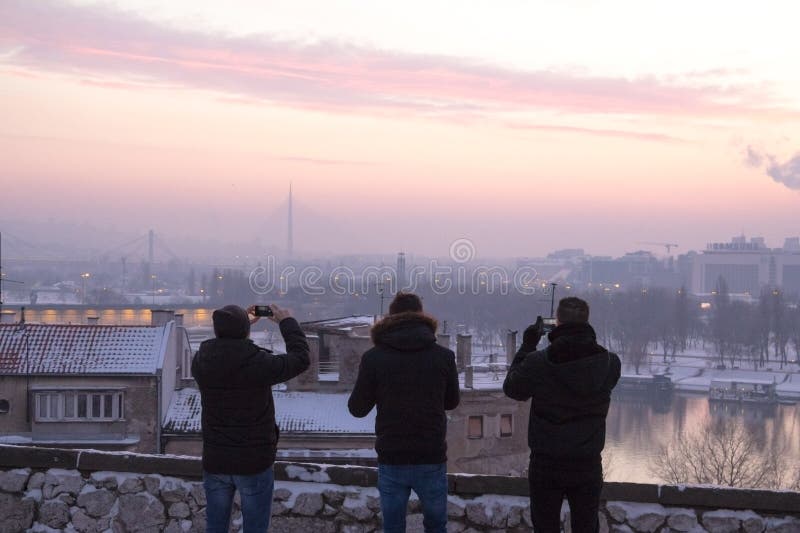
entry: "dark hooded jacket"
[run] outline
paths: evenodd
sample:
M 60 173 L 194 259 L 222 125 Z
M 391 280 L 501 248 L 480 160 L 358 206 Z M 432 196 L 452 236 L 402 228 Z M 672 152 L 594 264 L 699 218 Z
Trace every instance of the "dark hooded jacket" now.
M 306 370 L 309 365 L 309 348 L 304 334 L 294 317 L 280 321 L 280 330 L 286 344 L 287 354 L 275 354 L 260 348 L 248 338 L 217 338 L 204 341 L 192 361 L 192 374 L 200 390 L 202 407 L 203 467 L 208 473 L 239 475 L 247 475 L 262 472 L 275 462 L 278 434 L 271 386 L 289 380 Z
M 371 334 L 374 346 L 362 356 L 356 383 L 348 402 L 350 413 L 357 417 L 364 417 L 377 405 L 377 414 L 375 427 L 378 462 L 384 464 L 436 464 L 446 462 L 446 410 L 454 409 L 459 404 L 459 386 L 454 353 L 436 343 L 435 333 L 437 325 L 436 320 L 420 312 L 404 312 L 386 316 L 373 327 Z
M 610 395 L 620 376 L 620 361 L 617 355 L 609 352 L 597 343 L 594 329 L 589 324 L 565 324 L 557 327 L 549 334 L 550 346 L 536 352 L 534 347 L 524 345 L 516 355 L 507 375 L 503 387 L 506 395 L 521 402 L 531 398 L 528 441 L 534 458 L 539 461 L 575 466 L 599 464 L 605 442 L 606 418 L 610 402 Z

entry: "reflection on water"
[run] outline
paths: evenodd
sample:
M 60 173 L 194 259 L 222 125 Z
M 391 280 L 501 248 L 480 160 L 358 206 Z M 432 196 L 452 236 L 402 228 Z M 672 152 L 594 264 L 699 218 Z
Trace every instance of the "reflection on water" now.
M 763 453 L 767 453 L 775 447 L 783 447 L 789 459 L 796 464 L 800 464 L 800 407 L 796 405 L 757 405 L 709 402 L 706 395 L 677 393 L 665 396 L 647 396 L 613 398 L 607 421 L 607 440 L 606 451 L 610 456 L 611 465 L 606 478 L 613 481 L 650 482 L 655 479 L 649 469 L 650 460 L 658 451 L 661 444 L 668 444 L 685 432 L 701 428 L 707 419 L 737 418 L 743 421 L 748 431 L 757 436 Z

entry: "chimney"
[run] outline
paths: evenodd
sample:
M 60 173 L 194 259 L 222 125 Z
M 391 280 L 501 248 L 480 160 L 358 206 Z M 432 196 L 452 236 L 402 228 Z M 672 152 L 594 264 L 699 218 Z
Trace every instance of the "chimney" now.
M 465 370 L 464 384 L 464 388 L 473 388 L 474 378 L 474 368 L 472 365 L 468 365 Z
M 99 319 L 99 317 L 95 316 L 87 316 L 87 324 L 90 325 L 98 325 Z
M 451 342 L 449 334 L 437 334 L 437 343 L 441 346 L 450 349 L 450 342 Z
M 175 325 L 178 327 L 183 327 L 184 323 L 184 315 L 181 313 L 175 313 L 174 316 Z
M 506 361 L 509 365 L 512 362 L 517 350 L 517 330 L 508 330 L 506 337 Z
M 457 368 L 459 372 L 465 370 L 467 366 L 471 365 L 472 361 L 472 336 L 469 334 L 457 334 L 456 357 Z
M 151 312 L 151 326 L 163 326 L 169 322 L 174 320 L 175 316 L 174 310 L 160 309 L 152 309 Z
M 352 331 L 345 335 L 332 335 L 325 337 L 331 344 L 331 348 L 339 362 L 339 378 L 338 387 L 340 390 L 351 391 L 355 383 L 362 356 L 368 350 L 373 346 L 371 338 L 369 335 L 364 336 L 356 335 Z
M 0 314 L 0 324 L 11 324 L 16 323 L 16 312 L 12 310 L 3 310 Z

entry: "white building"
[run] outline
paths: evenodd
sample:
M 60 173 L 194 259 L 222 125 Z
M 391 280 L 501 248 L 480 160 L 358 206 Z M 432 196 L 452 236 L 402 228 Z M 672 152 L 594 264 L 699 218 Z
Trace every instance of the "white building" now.
M 751 295 L 756 298 L 763 287 L 780 288 L 787 292 L 800 292 L 800 239 L 796 237 L 786 239 L 782 248 L 768 248 L 763 238 L 755 237 L 748 240 L 743 236 L 739 236 L 726 243 L 709 243 L 703 252 L 694 256 L 693 262 L 690 288 L 694 294 L 709 294 L 716 290 L 720 276 L 725 279 L 730 293 Z

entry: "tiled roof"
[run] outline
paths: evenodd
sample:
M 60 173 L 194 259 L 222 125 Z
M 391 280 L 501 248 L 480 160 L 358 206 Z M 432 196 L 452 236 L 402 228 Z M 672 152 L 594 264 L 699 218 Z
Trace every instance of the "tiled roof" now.
M 166 326 L 61 325 L 41 324 L 27 324 L 22 330 L 18 324 L 0 324 L 0 374 L 154 374 L 158 368 Z
M 366 418 L 355 418 L 348 412 L 347 403 L 350 393 L 281 392 L 272 391 L 275 403 L 276 420 L 281 431 L 286 434 L 312 432 L 346 434 L 370 434 L 374 433 L 375 415 L 374 409 Z M 185 388 L 175 392 L 166 416 L 163 431 L 169 433 L 183 433 L 193 434 L 201 432 L 201 404 L 199 390 L 192 388 Z

